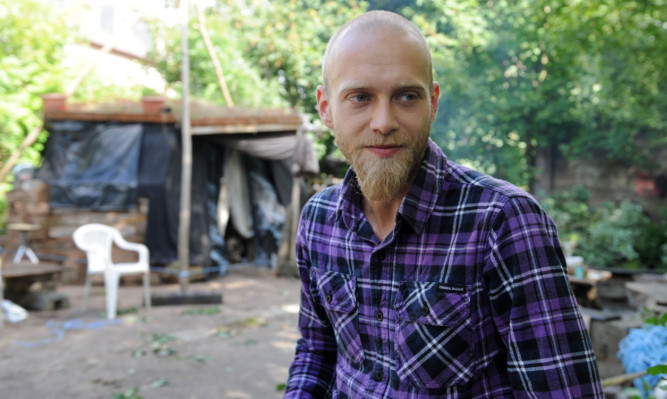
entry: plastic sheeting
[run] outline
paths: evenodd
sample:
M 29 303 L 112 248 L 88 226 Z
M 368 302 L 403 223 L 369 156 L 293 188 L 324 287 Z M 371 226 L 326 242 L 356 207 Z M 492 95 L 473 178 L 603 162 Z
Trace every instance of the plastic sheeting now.
M 247 168 L 244 167 L 244 159 L 243 154 L 236 150 L 228 147 L 225 153 L 225 157 L 224 170 L 218 200 L 218 228 L 222 235 L 225 233 L 230 218 L 233 225 L 237 232 L 243 237 L 247 239 L 254 237 L 252 213 L 248 180 Z
M 45 146 L 44 163 L 35 176 L 50 183 L 50 206 L 55 207 L 78 207 L 96 210 L 125 210 L 136 206 L 139 162 L 142 134 L 142 126 L 138 124 L 127 125 L 86 123 L 66 121 L 52 123 L 50 128 L 52 135 Z
M 51 185 L 50 206 L 105 210 L 122 210 L 134 208 L 138 197 L 149 198 L 145 243 L 149 247 L 152 265 L 166 265 L 177 260 L 178 223 L 181 162 L 180 136 L 172 124 L 132 124 L 66 121 L 46 123 L 50 134 L 43 153 L 44 163 L 35 175 Z M 259 264 L 275 264 L 285 217 L 285 207 L 291 200 L 293 158 L 297 142 L 294 136 L 289 136 L 231 141 L 209 136 L 194 136 L 191 204 L 190 263 L 225 274 L 228 262 L 225 257 L 225 219 L 232 220 L 235 230 L 254 243 L 255 262 Z
M 248 161 L 250 181 L 249 180 L 254 220 L 254 226 L 256 234 L 254 235 L 255 249 L 255 258 L 254 262 L 259 265 L 265 265 L 273 267 L 277 267 L 277 255 L 282 237 L 282 231 L 286 217 L 286 209 L 278 200 L 274 187 L 268 179 L 266 169 L 268 165 L 257 158 L 253 158 Z
M 168 264 L 177 259 L 177 251 L 180 199 L 180 177 L 181 159 L 180 138 L 172 125 L 154 124 L 144 124 L 143 129 L 143 139 L 140 160 L 138 197 L 147 198 L 149 202 L 145 243 L 149 248 L 151 256 L 151 262 L 155 264 Z M 191 251 L 192 257 L 196 258 L 198 253 Z
M 291 136 L 275 137 L 271 137 L 259 139 L 245 139 L 229 141 L 227 145 L 231 148 L 233 148 L 255 157 L 268 160 L 278 160 L 290 158 L 293 156 L 296 145 L 296 137 L 292 135 Z

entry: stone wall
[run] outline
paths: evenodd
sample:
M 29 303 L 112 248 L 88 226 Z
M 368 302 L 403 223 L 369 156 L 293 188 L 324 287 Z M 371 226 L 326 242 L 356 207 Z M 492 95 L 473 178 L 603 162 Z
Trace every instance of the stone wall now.
M 574 160 L 569 161 L 561 156 L 555 155 L 555 160 L 546 152 L 540 155 L 537 167 L 539 172 L 539 176 L 535 189 L 536 193 L 548 193 L 571 190 L 579 185 L 589 191 L 593 203 L 608 201 L 619 202 L 626 199 L 641 204 L 649 214 L 656 215 L 659 207 L 667 206 L 667 154 L 667 150 L 656 159 L 658 164 L 653 170 L 642 170 L 617 163 L 594 158 Z
M 86 260 L 85 253 L 75 246 L 72 237 L 73 232 L 80 226 L 87 223 L 100 223 L 110 225 L 117 228 L 125 239 L 134 242 L 144 242 L 146 227 L 147 201 L 141 198 L 134 209 L 127 211 L 91 211 L 86 209 L 70 208 L 50 209 L 48 201 L 49 186 L 40 180 L 30 180 L 15 186 L 14 190 L 7 193 L 9 208 L 7 235 L 1 245 L 6 249 L 5 254 L 6 262 L 10 262 L 20 242 L 20 232 L 11 229 L 11 225 L 17 223 L 26 223 L 38 225 L 39 229 L 28 233 L 29 246 L 37 255 L 41 261 L 59 264 L 65 267 L 65 271 L 62 275 L 62 283 L 83 283 L 85 276 Z M 129 262 L 137 260 L 136 254 L 113 247 L 112 257 L 115 262 Z

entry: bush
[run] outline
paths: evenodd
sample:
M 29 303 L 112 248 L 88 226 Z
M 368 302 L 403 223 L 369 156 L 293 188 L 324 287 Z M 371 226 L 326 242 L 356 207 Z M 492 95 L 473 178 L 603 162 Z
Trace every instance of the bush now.
M 646 236 L 644 232 L 650 224 L 650 220 L 643 212 L 641 206 L 624 200 L 619 206 L 609 203 L 602 204 L 597 210 L 598 216 L 596 221 L 589 226 L 588 233 L 580 244 L 578 253 L 592 266 L 601 266 L 612 267 L 623 266 L 633 268 L 639 268 L 640 258 L 639 246 L 641 237 Z
M 544 199 L 541 203 L 555 221 L 564 247 L 583 257 L 588 265 L 596 267 L 667 270 L 667 208 L 663 208 L 655 219 L 651 219 L 639 204 L 626 200 L 619 203 L 605 202 L 595 206 L 589 204 L 589 196 L 585 190 L 578 188 L 572 192 L 558 193 Z
M 577 187 L 572 191 L 560 192 L 544 198 L 541 202 L 544 208 L 554 220 L 557 225 L 562 245 L 563 245 L 567 254 L 573 254 L 581 238 L 586 235 L 589 227 L 594 221 L 595 214 L 588 203 L 590 197 L 590 193 L 581 187 Z

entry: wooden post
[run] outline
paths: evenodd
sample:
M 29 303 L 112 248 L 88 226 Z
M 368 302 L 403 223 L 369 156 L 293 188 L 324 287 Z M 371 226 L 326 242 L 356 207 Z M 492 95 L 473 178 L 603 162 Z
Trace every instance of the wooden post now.
M 191 135 L 189 97 L 189 64 L 188 31 L 189 21 L 188 10 L 189 4 L 188 0 L 182 0 L 181 6 L 183 10 L 182 41 L 182 123 L 181 131 L 182 147 L 181 189 L 180 198 L 179 226 L 178 237 L 178 256 L 180 267 L 179 280 L 181 291 L 186 292 L 189 279 L 189 244 L 191 193 L 192 146 L 191 139 Z

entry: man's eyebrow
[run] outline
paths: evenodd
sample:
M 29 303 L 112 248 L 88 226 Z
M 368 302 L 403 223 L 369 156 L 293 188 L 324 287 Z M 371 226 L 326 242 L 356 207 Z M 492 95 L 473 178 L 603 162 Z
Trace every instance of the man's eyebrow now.
M 368 91 L 373 89 L 372 86 L 363 83 L 357 82 L 350 82 L 352 83 L 342 85 L 339 89 L 339 93 L 346 93 L 358 91 Z M 427 93 L 429 92 L 428 88 L 418 84 L 408 83 L 410 84 L 399 84 L 392 88 L 392 92 L 396 92 L 415 91 L 423 93 Z
M 428 93 L 429 91 L 428 89 L 423 86 L 419 85 L 400 85 L 396 87 L 394 91 L 398 92 L 411 91 L 417 91 L 423 93 Z
M 340 92 L 361 91 L 368 90 L 369 86 L 365 84 L 358 82 L 353 82 L 346 84 L 342 85 L 339 89 Z

